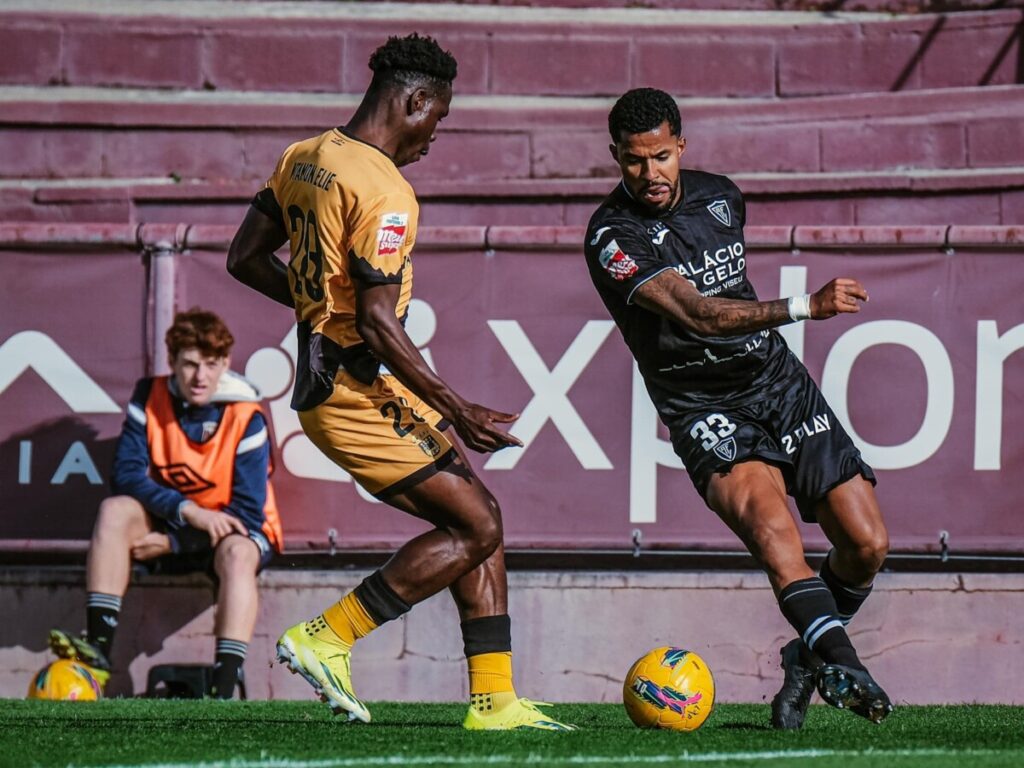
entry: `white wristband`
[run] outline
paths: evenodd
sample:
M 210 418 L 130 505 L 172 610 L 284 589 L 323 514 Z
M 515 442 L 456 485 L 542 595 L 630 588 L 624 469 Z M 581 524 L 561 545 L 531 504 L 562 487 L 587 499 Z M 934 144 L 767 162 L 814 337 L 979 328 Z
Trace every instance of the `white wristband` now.
M 811 318 L 810 303 L 810 294 L 805 294 L 801 296 L 793 296 L 788 299 L 787 307 L 790 318 L 795 322 Z

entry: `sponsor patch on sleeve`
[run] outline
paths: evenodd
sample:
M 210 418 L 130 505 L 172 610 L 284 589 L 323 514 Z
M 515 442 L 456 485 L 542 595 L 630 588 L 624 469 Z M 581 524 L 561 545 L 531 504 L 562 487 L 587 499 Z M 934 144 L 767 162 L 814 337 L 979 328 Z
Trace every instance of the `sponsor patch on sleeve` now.
M 639 268 L 635 261 L 621 250 L 616 240 L 612 239 L 601 251 L 599 257 L 599 263 L 615 280 L 622 281 L 636 274 Z
M 381 222 L 377 235 L 378 246 L 377 250 L 378 256 L 389 256 L 397 254 L 406 240 L 408 217 L 408 213 L 386 213 L 381 218 Z

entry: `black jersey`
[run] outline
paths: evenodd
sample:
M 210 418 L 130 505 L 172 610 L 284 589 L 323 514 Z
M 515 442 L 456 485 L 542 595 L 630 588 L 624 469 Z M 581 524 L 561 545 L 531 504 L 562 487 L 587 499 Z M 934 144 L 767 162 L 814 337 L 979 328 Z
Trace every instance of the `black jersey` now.
M 724 176 L 683 169 L 679 177 L 683 192 L 680 201 L 668 211 L 652 212 L 635 201 L 621 183 L 606 199 L 591 218 L 585 240 L 585 252 L 592 280 L 639 366 L 656 407 L 663 415 L 733 395 L 739 396 L 763 382 L 784 364 L 787 348 L 781 336 L 772 330 L 711 339 L 688 331 L 672 321 L 632 303 L 637 288 L 660 273 L 671 268 L 690 281 L 703 296 L 753 300 L 758 298 L 746 275 L 746 249 L 743 236 L 745 209 L 742 195 L 734 183 Z

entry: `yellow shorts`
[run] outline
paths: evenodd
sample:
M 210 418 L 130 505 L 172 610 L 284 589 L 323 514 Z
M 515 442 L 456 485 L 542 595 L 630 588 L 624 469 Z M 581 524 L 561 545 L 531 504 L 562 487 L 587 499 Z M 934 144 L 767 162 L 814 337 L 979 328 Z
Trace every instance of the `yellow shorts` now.
M 456 457 L 452 445 L 442 432 L 449 425 L 438 413 L 391 375 L 378 376 L 369 386 L 360 382 L 342 370 L 336 377 L 333 394 L 324 402 L 312 409 L 297 413 L 305 434 L 328 457 L 347 472 L 372 495 L 382 498 L 404 491 L 429 477 L 449 464 Z

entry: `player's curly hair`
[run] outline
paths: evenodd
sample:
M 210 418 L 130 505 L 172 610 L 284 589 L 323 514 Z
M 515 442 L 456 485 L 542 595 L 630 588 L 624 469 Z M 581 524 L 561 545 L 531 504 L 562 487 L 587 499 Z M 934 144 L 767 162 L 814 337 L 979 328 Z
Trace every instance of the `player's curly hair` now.
M 645 87 L 630 90 L 619 98 L 609 113 L 608 126 L 613 142 L 619 143 L 622 131 L 628 134 L 643 133 L 654 130 L 667 120 L 674 136 L 681 136 L 681 119 L 678 107 L 674 99 L 667 93 L 658 89 Z
M 221 318 L 214 313 L 194 306 L 187 311 L 176 313 L 173 323 L 164 336 L 170 358 L 175 359 L 180 351 L 195 348 L 205 357 L 221 358 L 229 355 L 235 339 Z
M 442 49 L 432 37 L 413 33 L 404 37 L 392 36 L 370 56 L 369 67 L 374 73 L 371 88 L 378 88 L 385 85 L 415 86 L 427 84 L 438 90 L 449 87 L 457 75 L 457 61 L 451 53 Z

